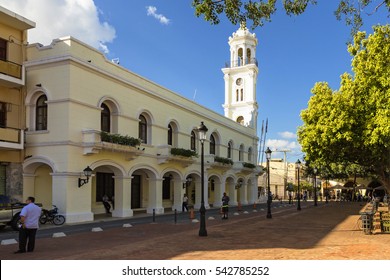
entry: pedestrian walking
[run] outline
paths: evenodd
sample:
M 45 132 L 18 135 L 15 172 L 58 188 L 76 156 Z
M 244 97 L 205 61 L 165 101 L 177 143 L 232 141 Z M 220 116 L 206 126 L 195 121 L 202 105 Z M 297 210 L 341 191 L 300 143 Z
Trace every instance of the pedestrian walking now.
M 226 195 L 226 193 L 224 193 L 222 199 L 222 211 L 223 215 L 222 219 L 228 219 L 229 203 L 230 199 L 229 196 Z
M 184 212 L 186 210 L 188 213 L 188 198 L 187 194 L 184 194 L 183 198 L 182 207 L 182 212 Z
M 20 214 L 20 218 L 21 226 L 19 230 L 19 250 L 14 253 L 18 253 L 33 252 L 35 247 L 35 243 L 36 233 L 39 227 L 39 218 L 41 214 L 41 208 L 35 204 L 35 197 L 28 197 L 26 201 L 27 205 L 23 207 Z M 27 251 L 26 249 L 27 246 Z

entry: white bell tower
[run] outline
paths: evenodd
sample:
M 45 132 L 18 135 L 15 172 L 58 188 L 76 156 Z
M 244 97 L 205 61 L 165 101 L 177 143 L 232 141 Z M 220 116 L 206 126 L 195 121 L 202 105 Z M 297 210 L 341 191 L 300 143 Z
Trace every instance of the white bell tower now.
M 250 33 L 245 24 L 241 24 L 240 28 L 229 37 L 230 53 L 230 62 L 226 63 L 226 67 L 221 70 L 224 74 L 225 86 L 225 97 L 224 110 L 225 116 L 245 126 L 251 127 L 256 130 L 257 128 L 258 105 L 256 99 L 256 89 L 258 70 L 256 55 L 256 48 L 258 41 L 254 33 Z

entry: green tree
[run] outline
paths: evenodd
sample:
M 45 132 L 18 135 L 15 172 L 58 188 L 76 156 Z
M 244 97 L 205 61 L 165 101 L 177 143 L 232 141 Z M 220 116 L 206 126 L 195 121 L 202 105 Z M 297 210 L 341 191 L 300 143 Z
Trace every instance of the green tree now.
M 359 32 L 355 35 L 353 44 L 349 45 L 348 50 L 352 57 L 352 70 L 354 74 L 344 73 L 341 77 L 340 90 L 333 91 L 326 82 L 316 83 L 312 90 L 313 95 L 308 102 L 308 108 L 301 112 L 303 124 L 298 130 L 298 140 L 302 146 L 305 157 L 312 165 L 326 167 L 328 175 L 335 178 L 338 174 L 351 176 L 355 174 L 361 176 L 372 175 L 384 183 L 390 193 L 390 69 L 390 25 L 373 27 L 374 33 L 367 37 L 366 32 Z
M 251 21 L 253 28 L 264 25 L 265 22 L 271 21 L 271 16 L 276 12 L 278 0 L 249 0 L 245 1 L 239 0 L 192 0 L 192 5 L 195 9 L 195 13 L 198 17 L 203 15 L 205 20 L 213 24 L 219 24 L 221 14 L 225 14 L 228 19 L 234 24 Z M 359 30 L 363 23 L 362 17 L 362 13 L 369 14 L 373 14 L 381 8 L 385 8 L 390 13 L 390 0 L 339 0 L 338 6 L 334 14 L 338 20 L 345 19 L 346 24 L 351 26 L 351 33 L 354 34 Z M 317 4 L 317 0 L 282 0 L 284 9 L 287 15 L 299 15 L 305 12 L 308 5 L 313 5 Z

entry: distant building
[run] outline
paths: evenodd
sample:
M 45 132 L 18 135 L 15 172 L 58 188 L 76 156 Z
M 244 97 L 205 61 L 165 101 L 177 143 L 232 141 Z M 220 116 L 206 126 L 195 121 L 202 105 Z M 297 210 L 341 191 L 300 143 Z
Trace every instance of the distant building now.
M 288 184 L 297 184 L 297 173 L 295 163 L 287 162 L 282 159 L 274 158 L 273 160 L 271 157 L 270 164 L 270 190 L 273 196 L 277 197 L 281 199 L 288 199 L 288 193 L 286 190 Z M 263 196 L 266 195 L 267 181 L 267 174 L 265 173 L 261 175 L 263 176 L 259 176 L 259 185 Z M 265 162 L 260 164 L 264 167 L 266 167 L 267 163 Z

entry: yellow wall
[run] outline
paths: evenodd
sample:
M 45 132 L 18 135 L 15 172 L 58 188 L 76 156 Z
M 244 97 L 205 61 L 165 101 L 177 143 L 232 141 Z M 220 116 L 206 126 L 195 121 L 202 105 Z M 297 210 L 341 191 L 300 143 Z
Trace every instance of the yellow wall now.
M 38 203 L 42 203 L 42 207 L 46 209 L 52 209 L 52 179 L 50 174 L 52 171 L 50 167 L 44 165 L 37 168 L 35 175 L 35 192 L 34 196 L 37 198 L 36 202 Z

